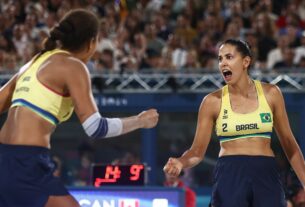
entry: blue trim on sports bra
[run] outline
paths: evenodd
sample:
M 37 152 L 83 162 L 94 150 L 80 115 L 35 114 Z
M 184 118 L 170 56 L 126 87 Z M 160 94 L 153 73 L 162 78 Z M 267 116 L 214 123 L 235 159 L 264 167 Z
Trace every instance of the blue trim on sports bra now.
M 25 106 L 40 114 L 44 117 L 45 117 L 49 120 L 54 124 L 55 124 L 55 125 L 59 123 L 59 120 L 52 114 L 42 109 L 23 99 L 16 99 L 11 103 L 13 104 L 18 103 L 22 105 L 23 106 Z

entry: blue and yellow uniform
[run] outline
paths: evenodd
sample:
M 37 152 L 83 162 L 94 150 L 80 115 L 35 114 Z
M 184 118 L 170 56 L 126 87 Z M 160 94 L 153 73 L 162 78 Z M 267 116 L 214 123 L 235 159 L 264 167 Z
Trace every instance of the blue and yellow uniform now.
M 221 143 L 233 140 L 255 137 L 266 138 L 270 140 L 273 126 L 273 115 L 265 97 L 260 81 L 254 81 L 256 88 L 258 100 L 258 108 L 254 111 L 250 113 L 245 114 L 237 113 L 233 111 L 231 106 L 229 94 L 228 85 L 224 86 L 222 90 L 222 99 L 221 110 L 219 115 L 216 121 L 216 133 Z
M 43 63 L 52 55 L 58 53 L 69 53 L 63 50 L 55 49 L 57 50 L 50 51 L 43 54 L 32 64 L 30 66 L 18 79 L 17 81 L 15 90 L 13 94 L 11 107 L 20 106 L 24 106 L 30 109 L 45 119 L 50 123 L 55 125 L 68 119 L 69 119 L 72 114 L 73 110 L 73 106 L 71 97 L 66 95 L 57 93 L 40 82 L 37 78 L 37 73 L 42 63 Z
M 11 207 L 44 207 L 50 195 L 68 195 L 69 193 L 65 187 L 61 182 L 59 178 L 53 176 L 56 166 L 51 158 L 49 149 L 44 147 L 0 144 L 0 206 Z M 30 63 L 28 67 L 18 78 L 12 99 L 12 103 L 11 107 L 16 107 L 20 106 L 28 108 L 49 122 L 54 125 L 66 120 L 70 117 L 73 111 L 73 107 L 71 97 L 57 93 L 48 88 L 37 79 L 37 73 L 40 67 L 51 55 L 59 53 L 68 53 L 65 51 L 56 49 L 45 53 L 38 57 L 34 62 Z
M 217 164 L 215 168 L 214 175 L 212 198 L 211 203 L 213 207 L 268 207 L 273 206 L 282 207 L 286 206 L 284 191 L 281 182 L 275 158 L 270 156 L 231 155 L 229 156 L 223 156 L 218 159 Z M 229 142 L 234 140 L 251 138 L 255 137 L 263 139 L 271 139 L 271 135 L 273 127 L 273 116 L 272 111 L 265 97 L 261 82 L 254 80 L 257 94 L 258 106 L 256 110 L 252 112 L 244 114 L 234 112 L 231 107 L 229 90 L 227 85 L 222 88 L 221 110 L 217 119 L 215 129 L 218 137 L 221 143 Z

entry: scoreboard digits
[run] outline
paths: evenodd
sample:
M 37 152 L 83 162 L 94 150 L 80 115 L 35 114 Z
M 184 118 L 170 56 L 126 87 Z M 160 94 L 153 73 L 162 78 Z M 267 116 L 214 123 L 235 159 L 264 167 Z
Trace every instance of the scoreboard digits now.
M 113 186 L 117 185 L 124 186 L 141 186 L 145 184 L 145 165 L 141 164 L 125 165 L 96 165 L 98 164 L 92 166 L 92 185 L 96 187 L 107 186 Z

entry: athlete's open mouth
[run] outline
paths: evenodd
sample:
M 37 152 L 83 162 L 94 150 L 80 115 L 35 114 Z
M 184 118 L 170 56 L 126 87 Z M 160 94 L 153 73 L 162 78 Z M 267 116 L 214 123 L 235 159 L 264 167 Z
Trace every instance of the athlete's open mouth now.
M 222 71 L 223 74 L 225 78 L 231 76 L 232 74 L 232 72 L 228 70 L 226 70 L 226 69 Z

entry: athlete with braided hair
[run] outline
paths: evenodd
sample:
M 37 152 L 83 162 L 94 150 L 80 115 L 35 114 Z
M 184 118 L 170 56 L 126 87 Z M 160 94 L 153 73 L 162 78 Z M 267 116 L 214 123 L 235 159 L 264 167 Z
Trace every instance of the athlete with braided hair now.
M 118 136 L 140 128 L 151 128 L 157 125 L 158 114 L 155 109 L 144 111 L 134 116 L 123 118 L 107 118 L 100 115 L 92 94 L 90 76 L 85 64 L 90 58 L 94 54 L 98 40 L 98 19 L 94 14 L 86 10 L 79 9 L 70 11 L 51 31 L 49 38 L 45 41 L 44 49 L 29 62 L 21 68 L 19 73 L 14 76 L 0 91 L 0 111 L 2 112 L 8 109 L 8 115 L 0 133 L 0 206 L 7 207 L 75 207 L 79 206 L 78 202 L 70 195 L 59 179 L 53 176 L 54 166 L 50 156 L 50 137 L 56 126 L 70 117 L 73 111 L 75 111 L 87 135 L 95 139 Z

